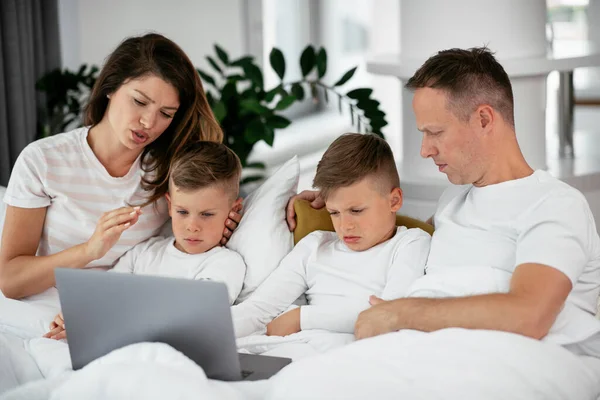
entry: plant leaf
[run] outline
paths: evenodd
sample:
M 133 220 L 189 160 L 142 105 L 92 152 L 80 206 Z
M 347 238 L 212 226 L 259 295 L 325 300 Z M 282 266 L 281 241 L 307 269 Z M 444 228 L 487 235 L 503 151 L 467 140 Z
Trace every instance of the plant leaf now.
M 265 126 L 265 136 L 263 139 L 268 145 L 272 147 L 274 142 L 274 139 L 275 135 L 274 130 L 267 126 Z
M 253 85 L 261 89 L 263 88 L 263 76 L 262 72 L 259 67 L 252 63 L 248 63 L 243 65 L 243 69 L 246 75 L 251 81 Z
M 250 163 L 245 166 L 246 168 L 250 168 L 265 169 L 266 167 L 264 163 L 260 162 L 253 162 L 251 163 Z
M 304 99 L 305 93 L 302 84 L 297 82 L 298 83 L 294 83 L 291 88 L 291 93 L 299 100 L 297 101 L 301 101 Z
M 227 111 L 224 103 L 220 101 L 218 102 L 217 102 L 213 108 L 213 112 L 215 116 L 215 117 L 219 123 L 225 118 L 226 114 Z
M 253 144 L 259 141 L 264 139 L 267 134 L 266 131 L 266 127 L 260 119 L 256 118 L 246 125 L 246 128 L 244 132 L 244 138 L 248 143 Z
M 296 97 L 292 95 L 288 95 L 288 96 L 283 97 L 277 104 L 275 108 L 277 110 L 283 110 L 287 108 L 296 101 Z
M 260 104 L 256 99 L 248 98 L 249 99 L 244 99 L 240 101 L 240 104 L 241 108 L 255 113 L 261 115 L 269 112 L 270 110 L 266 107 Z
M 219 45 L 215 44 L 214 46 L 216 53 L 218 57 L 225 66 L 228 66 L 229 64 L 229 59 L 228 55 L 225 51 L 225 50 L 220 47 Z
M 320 48 L 319 52 L 317 53 L 316 60 L 316 65 L 318 74 L 318 78 L 321 79 L 326 74 L 327 66 L 327 54 L 325 49 L 324 48 Z
M 223 75 L 223 71 L 212 57 L 208 56 L 206 56 L 206 58 L 210 65 L 217 71 L 222 75 Z
M 304 50 L 301 55 L 300 62 L 301 69 L 303 77 L 305 77 L 314 69 L 316 62 L 316 57 L 314 48 L 312 45 L 308 45 Z
M 205 72 L 200 69 L 197 69 L 197 71 L 200 76 L 202 80 L 209 84 L 213 86 L 217 86 L 216 85 L 215 79 L 212 76 Z
M 346 95 L 346 96 L 352 99 L 361 100 L 359 99 L 364 99 L 368 98 L 371 94 L 373 90 L 372 89 L 364 88 L 358 88 L 360 89 L 356 89 L 349 91 Z
M 265 96 L 265 100 L 268 104 L 269 103 L 274 100 L 275 96 L 279 93 L 279 86 L 275 88 L 270 90 L 271 91 L 266 92 Z
M 267 117 L 266 122 L 267 125 L 274 130 L 275 129 L 283 129 L 287 127 L 291 124 L 290 120 L 282 116 L 277 115 L 274 115 Z
M 265 177 L 261 175 L 251 175 L 253 176 L 248 176 L 244 178 L 240 181 L 240 184 L 245 184 L 261 180 Z
M 340 86 L 344 84 L 350 79 L 351 79 L 355 72 L 357 68 L 358 67 L 354 67 L 346 72 L 333 86 L 335 87 Z
M 230 63 L 229 66 L 243 67 L 245 65 L 249 63 L 253 63 L 254 59 L 252 56 L 244 56 Z
M 277 48 L 273 48 L 270 53 L 269 57 L 271 66 L 281 80 L 285 79 L 284 78 L 286 68 L 285 59 L 282 52 Z

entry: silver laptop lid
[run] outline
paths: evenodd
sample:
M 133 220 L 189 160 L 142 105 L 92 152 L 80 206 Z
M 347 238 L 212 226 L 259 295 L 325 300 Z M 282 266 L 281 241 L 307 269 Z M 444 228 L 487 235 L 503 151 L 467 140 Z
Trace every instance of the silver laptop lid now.
M 160 342 L 168 344 L 183 353 L 202 367 L 209 378 L 224 380 L 237 380 L 241 378 L 240 368 L 226 286 L 222 283 L 106 272 L 60 268 L 55 271 L 56 281 L 64 317 L 73 369 L 80 369 L 90 362 L 118 348 L 140 342 Z

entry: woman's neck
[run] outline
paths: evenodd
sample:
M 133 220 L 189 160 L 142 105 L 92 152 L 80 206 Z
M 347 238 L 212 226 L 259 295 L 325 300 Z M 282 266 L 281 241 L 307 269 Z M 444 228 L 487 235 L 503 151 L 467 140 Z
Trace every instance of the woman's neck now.
M 141 151 L 133 150 L 129 149 L 122 144 L 115 133 L 104 118 L 99 124 L 91 128 L 87 137 L 87 141 L 91 149 L 97 158 L 111 176 L 116 177 L 121 177 L 127 175 L 132 165 L 138 157 Z

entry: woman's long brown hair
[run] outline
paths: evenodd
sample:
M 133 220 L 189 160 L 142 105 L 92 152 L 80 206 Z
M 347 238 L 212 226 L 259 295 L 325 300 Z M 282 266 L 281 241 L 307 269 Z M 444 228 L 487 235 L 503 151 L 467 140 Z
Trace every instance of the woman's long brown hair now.
M 142 187 L 150 192 L 145 204 L 153 203 L 167 192 L 169 167 L 173 156 L 186 146 L 200 140 L 219 142 L 223 141 L 223 133 L 209 105 L 199 76 L 190 60 L 180 47 L 170 40 L 159 34 L 152 33 L 124 40 L 108 58 L 92 90 L 85 112 L 85 124 L 93 126 L 98 124 L 104 116 L 108 105 L 107 95 L 113 93 L 126 81 L 150 75 L 154 75 L 173 85 L 178 92 L 180 105 L 171 123 L 158 139 L 144 148 L 141 159 L 142 167 L 146 173 L 142 180 Z

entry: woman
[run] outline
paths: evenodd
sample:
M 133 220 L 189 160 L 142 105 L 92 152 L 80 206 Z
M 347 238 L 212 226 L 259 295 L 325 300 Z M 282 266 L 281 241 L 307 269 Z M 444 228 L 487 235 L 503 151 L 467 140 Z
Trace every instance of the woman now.
M 95 84 L 85 111 L 85 127 L 34 142 L 24 149 L 14 166 L 4 200 L 8 204 L 0 252 L 0 289 L 6 297 L 17 299 L 40 293 L 55 285 L 54 268 L 111 267 L 119 257 L 136 244 L 156 235 L 168 217 L 163 195 L 167 192 L 169 162 L 173 155 L 188 143 L 200 140 L 222 141 L 222 132 L 210 108 L 196 70 L 181 48 L 167 38 L 157 34 L 125 39 L 108 58 Z M 231 218 L 226 223 L 223 243 L 240 220 L 237 210 L 232 210 Z

